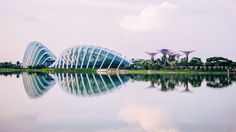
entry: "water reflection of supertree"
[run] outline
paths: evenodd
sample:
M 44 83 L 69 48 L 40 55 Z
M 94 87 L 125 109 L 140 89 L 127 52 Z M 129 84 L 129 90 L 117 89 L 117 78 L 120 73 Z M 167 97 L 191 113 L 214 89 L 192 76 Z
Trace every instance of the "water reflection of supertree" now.
M 160 88 L 161 91 L 171 91 L 175 89 L 177 88 L 175 87 L 185 87 L 184 92 L 191 92 L 190 85 L 193 88 L 201 87 L 203 81 L 206 80 L 207 84 L 208 87 L 219 88 L 227 87 L 227 86 L 231 85 L 233 81 L 236 81 L 236 77 L 232 75 L 228 77 L 226 76 L 228 75 L 202 75 L 198 74 L 192 75 L 188 74 L 188 75 L 181 74 L 177 75 L 169 74 L 160 74 L 158 75 L 130 75 L 130 78 L 134 80 L 150 82 L 152 87 Z
M 150 81 L 150 86 L 147 88 L 156 88 L 155 83 L 154 81 Z
M 190 80 L 188 76 L 186 75 L 184 75 L 184 80 L 183 81 L 184 85 L 183 85 L 185 89 L 184 88 L 183 92 L 191 92 L 189 88 L 189 80 Z
M 204 79 L 204 76 L 202 75 L 189 75 L 188 78 L 189 78 L 188 82 L 190 83 L 192 87 L 200 87 L 201 86 Z

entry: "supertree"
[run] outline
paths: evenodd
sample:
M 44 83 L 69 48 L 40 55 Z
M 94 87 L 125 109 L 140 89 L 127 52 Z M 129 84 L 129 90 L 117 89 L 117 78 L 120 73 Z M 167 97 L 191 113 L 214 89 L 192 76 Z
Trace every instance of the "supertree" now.
M 160 50 L 156 50 L 159 51 L 161 54 L 162 52 L 163 58 L 162 56 L 162 61 L 164 61 L 164 65 L 163 65 L 165 69 L 166 67 L 167 59 L 167 55 L 173 50 L 167 49 L 158 49 Z
M 169 56 L 168 60 L 168 64 L 170 64 L 171 68 L 174 68 L 178 63 L 179 58 L 181 55 L 182 54 L 175 52 L 177 51 L 170 51 L 172 52 L 168 52 L 168 56 Z
M 170 51 L 172 52 L 168 52 L 167 54 L 169 57 L 170 62 L 171 61 L 175 59 L 177 53 L 174 51 Z
M 160 52 L 144 52 L 150 56 L 152 61 L 154 61 L 154 57 Z
M 188 64 L 189 54 L 194 52 L 196 50 L 191 50 L 183 51 L 185 50 L 181 50 L 179 51 L 186 55 L 186 67 Z
M 182 54 L 178 53 L 176 53 L 175 56 L 177 60 L 178 63 L 180 56 L 182 56 Z
M 163 57 L 167 57 L 165 56 L 169 55 L 167 54 L 173 50 L 167 49 L 160 49 L 156 51 L 160 51 L 158 52 L 162 53 Z

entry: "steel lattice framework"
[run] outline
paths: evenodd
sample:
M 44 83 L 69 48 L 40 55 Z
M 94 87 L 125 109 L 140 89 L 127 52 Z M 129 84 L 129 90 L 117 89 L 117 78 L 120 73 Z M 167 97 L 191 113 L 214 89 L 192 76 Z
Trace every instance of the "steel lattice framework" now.
M 56 60 L 56 56 L 47 48 L 42 44 L 36 41 L 34 41 L 30 43 L 29 44 L 26 49 L 25 54 L 24 52 L 23 64 L 22 64 L 24 68 L 26 68 L 30 66 L 32 67 L 39 66 L 44 66 L 48 67 L 49 66 Z
M 87 68 L 93 68 L 91 69 L 98 68 L 117 68 L 123 67 L 130 64 L 129 63 L 124 57 L 123 58 L 120 54 L 108 49 L 95 46 L 82 45 L 78 45 L 80 46 L 77 46 L 66 49 L 50 67 L 66 69 L 73 68 L 78 69 Z
M 105 48 L 94 46 L 84 45 L 80 45 L 69 48 L 65 50 L 61 54 L 58 59 L 48 48 L 47 48 L 42 44 L 36 41 L 32 41 L 27 47 L 24 56 L 23 60 L 23 64 L 22 64 L 24 68 L 31 67 L 42 66 L 56 68 L 65 68 L 67 69 L 72 68 L 76 69 L 89 68 L 93 69 L 96 68 L 116 68 L 118 69 L 122 67 L 126 66 L 130 64 L 126 59 L 127 58 L 123 57 L 118 53 L 114 51 Z

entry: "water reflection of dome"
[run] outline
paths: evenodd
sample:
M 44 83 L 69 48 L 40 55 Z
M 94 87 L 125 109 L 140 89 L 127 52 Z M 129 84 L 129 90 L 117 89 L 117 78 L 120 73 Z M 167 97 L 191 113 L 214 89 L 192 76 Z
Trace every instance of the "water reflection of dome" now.
M 80 96 L 92 96 L 99 95 L 111 92 L 115 90 L 118 87 L 125 83 L 129 80 L 129 77 L 122 75 L 109 75 L 89 74 L 79 74 L 57 73 L 59 74 L 54 74 L 60 86 L 66 91 L 72 94 Z
M 38 75 L 33 74 L 23 73 L 22 78 L 23 78 L 23 82 L 26 92 L 27 93 L 29 97 L 34 98 L 40 97 L 41 96 L 46 92 L 52 87 L 54 86 L 55 82 L 53 78 L 50 75 L 46 74 L 42 74 Z

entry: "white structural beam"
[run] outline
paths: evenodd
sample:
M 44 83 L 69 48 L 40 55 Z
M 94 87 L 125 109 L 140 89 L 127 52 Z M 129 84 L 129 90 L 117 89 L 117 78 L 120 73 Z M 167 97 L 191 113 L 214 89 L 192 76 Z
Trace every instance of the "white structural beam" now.
M 88 69 L 89 65 L 91 59 L 93 54 L 94 54 L 95 48 L 93 48 L 89 57 L 89 59 L 87 63 L 86 69 Z
M 36 60 L 37 62 L 40 58 L 38 60 L 38 56 L 39 56 L 41 51 L 45 50 L 45 52 L 47 52 L 47 48 L 45 47 L 42 48 L 38 51 L 37 52 L 36 56 L 31 56 L 34 57 L 35 57 L 35 59 L 32 64 L 34 64 L 32 65 L 36 64 Z
M 86 74 L 86 78 L 87 78 L 90 89 L 93 95 L 94 95 L 94 92 L 90 82 L 90 78 L 89 78 L 88 74 Z
M 100 55 L 103 50 L 104 49 L 100 49 L 100 50 L 97 57 L 96 58 L 96 59 L 92 68 L 93 70 L 95 68 L 97 61 Z
M 84 81 L 83 76 L 84 75 L 80 74 L 83 87 L 83 91 L 84 89 L 86 96 L 87 94 L 87 92 Z
M 111 62 L 108 67 L 108 69 L 109 69 L 117 56 L 115 54 Z
M 78 52 L 76 60 L 76 66 L 75 64 L 77 70 L 78 67 L 79 59 L 81 51 L 82 48 L 80 46 L 77 51 Z
M 99 75 L 106 89 L 108 90 L 108 88 L 101 74 Z
M 114 87 L 116 87 L 116 86 L 112 79 L 110 75 L 108 73 L 108 77 Z
M 73 68 L 75 61 L 74 63 L 75 59 L 75 56 L 76 48 L 73 48 L 72 60 L 71 67 L 70 66 L 71 70 Z
M 100 64 L 100 69 L 101 69 L 107 58 L 110 52 L 111 51 L 108 51 L 101 65 Z
M 117 67 L 118 70 L 119 68 L 125 59 L 125 56 Z
M 84 62 L 88 49 L 88 47 L 86 47 L 84 52 L 82 62 L 80 68 L 81 69 L 82 69 Z
M 44 56 L 48 54 L 51 54 L 47 51 L 43 53 L 37 61 L 38 62 L 34 63 L 34 65 L 38 65 L 41 61 Z M 42 62 L 42 64 L 43 64 L 43 63 Z
M 33 50 L 29 52 L 32 52 L 32 54 L 39 52 L 37 51 L 38 49 L 41 45 L 38 43 L 34 44 L 36 45 L 33 49 Z M 30 63 L 33 64 L 32 62 L 35 62 L 33 61 L 37 58 L 36 57 L 32 57 L 31 55 L 30 59 Z
M 99 92 L 100 94 L 101 92 L 101 91 L 97 82 L 96 78 L 94 74 L 92 74 L 94 80 L 96 85 Z

